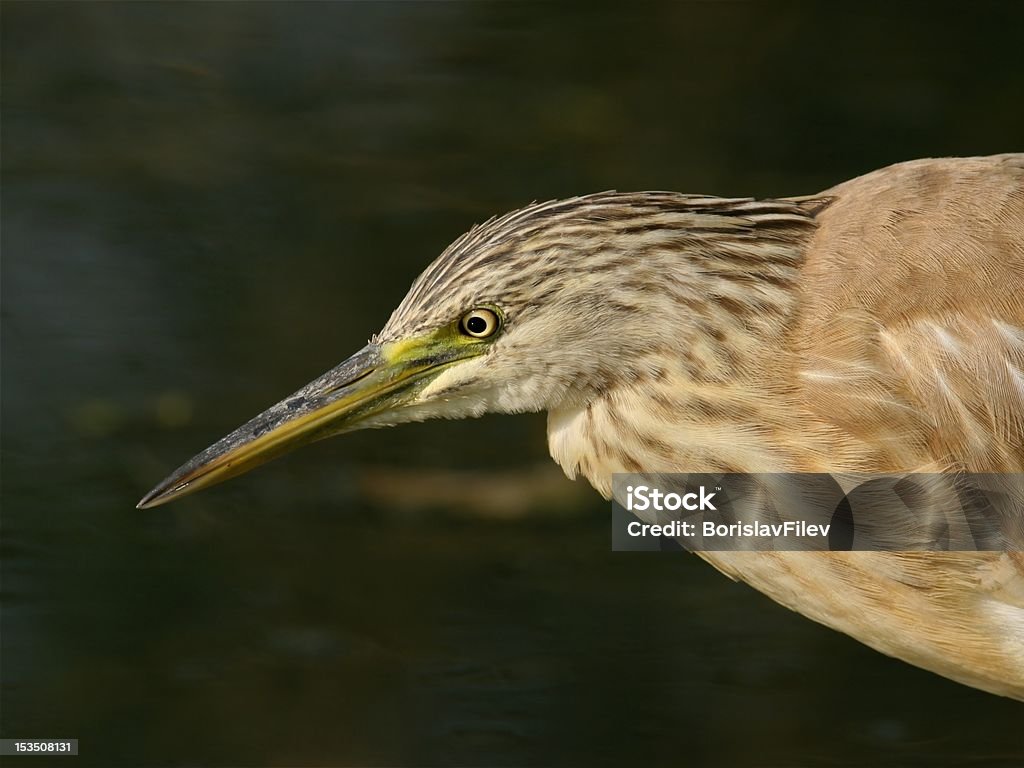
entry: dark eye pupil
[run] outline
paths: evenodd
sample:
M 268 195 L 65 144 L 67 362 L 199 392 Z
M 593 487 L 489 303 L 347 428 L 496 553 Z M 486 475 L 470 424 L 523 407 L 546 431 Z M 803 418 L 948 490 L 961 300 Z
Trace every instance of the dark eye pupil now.
M 466 328 L 472 333 L 482 333 L 486 331 L 487 327 L 487 321 L 483 318 L 478 316 L 474 316 L 467 319 L 466 324 Z

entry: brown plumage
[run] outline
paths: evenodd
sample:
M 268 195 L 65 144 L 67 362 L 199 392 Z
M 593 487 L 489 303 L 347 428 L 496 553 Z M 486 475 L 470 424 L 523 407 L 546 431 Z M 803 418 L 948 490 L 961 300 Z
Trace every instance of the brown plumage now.
M 296 442 L 346 430 L 437 417 L 475 416 L 487 411 L 547 410 L 550 452 L 571 478 L 581 473 L 608 498 L 615 472 L 1024 472 L 1024 154 L 921 161 L 884 168 L 810 197 L 759 201 L 654 193 L 608 193 L 538 204 L 488 222 L 459 239 L 423 273 L 367 350 L 268 411 L 182 467 L 142 501 L 148 507 L 237 473 Z M 1024 699 L 1024 553 L 1008 552 L 699 553 L 717 568 L 791 608 L 889 654 L 984 690 Z M 477 337 L 464 324 L 475 307 L 495 322 Z M 1018 507 L 1004 523 L 1019 542 L 1024 528 Z
M 915 161 L 887 168 L 827 190 L 810 203 L 816 230 L 791 235 L 801 261 L 785 306 L 778 314 L 739 295 L 723 308 L 721 300 L 691 307 L 715 330 L 697 338 L 698 359 L 690 352 L 657 381 L 626 384 L 578 408 L 551 414 L 552 451 L 571 475 L 578 469 L 607 497 L 612 472 L 664 469 L 680 471 L 921 471 L 1024 472 L 1024 154 L 988 158 Z M 881 651 L 985 690 L 1024 699 L 1024 553 L 748 553 L 700 552 L 715 567 L 809 617 L 847 633 Z M 662 419 L 679 425 L 666 442 Z M 787 287 L 785 270 L 770 283 Z

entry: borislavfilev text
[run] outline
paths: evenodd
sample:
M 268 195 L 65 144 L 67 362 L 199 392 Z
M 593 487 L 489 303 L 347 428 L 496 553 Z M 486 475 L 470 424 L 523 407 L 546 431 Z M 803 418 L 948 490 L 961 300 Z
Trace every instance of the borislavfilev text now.
M 680 494 L 671 492 L 665 493 L 656 488 L 641 485 L 636 487 L 627 486 L 626 510 L 640 512 L 649 510 L 674 512 L 683 509 L 689 511 L 718 511 L 712 500 L 721 487 L 710 493 L 702 486 L 695 492 Z M 718 523 L 705 519 L 700 522 L 700 536 L 705 537 L 745 537 L 828 536 L 831 524 L 821 525 L 800 520 L 775 523 L 754 522 Z M 634 520 L 627 525 L 627 533 L 631 536 L 663 536 L 692 538 L 697 535 L 698 523 L 682 520 L 673 520 L 660 524 L 649 524 Z
M 701 474 L 633 473 L 613 475 L 613 550 L 652 551 L 680 546 L 689 550 L 864 551 L 1023 551 L 1024 547 L 1020 531 L 1005 528 L 1004 521 L 1015 518 L 1006 510 L 1024 500 L 1024 474 L 927 474 L 835 476 L 828 474 L 789 473 L 761 474 Z

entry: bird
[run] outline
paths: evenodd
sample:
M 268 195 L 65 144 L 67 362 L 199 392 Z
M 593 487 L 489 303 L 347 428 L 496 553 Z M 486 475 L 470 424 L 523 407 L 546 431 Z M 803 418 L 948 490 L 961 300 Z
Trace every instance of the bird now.
M 840 473 L 1024 473 L 1024 152 L 989 156 L 921 159 L 889 165 L 812 195 L 779 198 L 721 197 L 670 192 L 604 192 L 528 205 L 477 225 L 456 240 L 416 278 L 404 299 L 363 349 L 198 454 L 149 492 L 137 506 L 150 508 L 235 476 L 304 443 L 350 431 L 439 418 L 476 417 L 486 413 L 546 412 L 549 453 L 571 480 L 582 475 L 605 499 L 613 496 L 613 474 L 634 472 Z M 1024 554 L 1019 546 L 1002 551 L 700 551 L 695 553 L 730 578 L 750 585 L 782 605 L 893 657 L 975 688 L 1024 701 Z M 1001 522 L 1018 536 L 1024 527 L 1021 505 L 1011 506 Z

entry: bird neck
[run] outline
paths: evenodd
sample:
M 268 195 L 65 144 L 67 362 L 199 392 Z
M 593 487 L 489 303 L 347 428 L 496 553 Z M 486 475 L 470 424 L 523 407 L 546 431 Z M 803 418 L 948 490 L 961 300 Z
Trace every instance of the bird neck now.
M 549 410 L 548 431 L 550 453 L 571 478 L 582 473 L 602 494 L 610 495 L 612 474 L 628 472 L 760 472 L 808 469 L 804 458 L 817 452 L 809 449 L 818 427 L 799 401 L 794 383 L 795 362 L 789 336 L 799 299 L 797 285 L 803 251 L 812 228 L 789 229 L 783 238 L 776 229 L 770 236 L 756 237 L 754 227 L 713 236 L 668 267 L 659 297 L 646 303 L 659 313 L 672 312 L 676 333 L 632 356 L 610 385 Z

